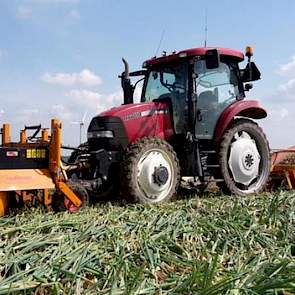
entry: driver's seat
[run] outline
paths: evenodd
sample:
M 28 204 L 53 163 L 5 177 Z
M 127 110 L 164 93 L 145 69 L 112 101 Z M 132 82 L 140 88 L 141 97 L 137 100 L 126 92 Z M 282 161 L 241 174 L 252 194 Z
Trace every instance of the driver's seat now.
M 200 111 L 205 110 L 213 110 L 217 108 L 218 104 L 218 96 L 212 91 L 205 91 L 201 93 L 200 93 L 198 97 L 197 107 Z

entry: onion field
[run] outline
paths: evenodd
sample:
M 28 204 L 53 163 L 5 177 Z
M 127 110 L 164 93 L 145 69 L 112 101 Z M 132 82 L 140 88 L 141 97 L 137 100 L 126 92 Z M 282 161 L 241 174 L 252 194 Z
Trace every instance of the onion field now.
M 40 209 L 24 209 L 8 217 L 0 218 L 0 294 L 160 294 L 200 294 L 204 295 L 223 294 L 295 294 L 295 192 L 279 192 L 244 198 L 219 195 L 194 196 L 162 205 L 152 206 L 130 205 L 115 203 L 101 203 L 83 210 L 76 214 L 64 213 L 55 214 L 44 212 Z

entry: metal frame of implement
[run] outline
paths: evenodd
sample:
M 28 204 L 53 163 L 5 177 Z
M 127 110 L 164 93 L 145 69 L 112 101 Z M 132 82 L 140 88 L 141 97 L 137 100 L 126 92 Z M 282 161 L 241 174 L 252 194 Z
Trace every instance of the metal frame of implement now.
M 52 197 L 49 193 L 49 189 L 55 189 L 62 194 L 55 194 L 55 197 L 65 197 L 71 201 L 75 206 L 79 207 L 83 204 L 79 198 L 70 188 L 66 183 L 67 176 L 61 162 L 61 149 L 62 129 L 60 121 L 53 119 L 51 122 L 51 134 L 49 135 L 47 129 L 42 129 L 42 137 L 32 140 L 26 135 L 26 129 L 20 132 L 20 142 L 11 142 L 10 137 L 10 124 L 4 124 L 1 130 L 2 138 L 2 144 L 0 147 L 0 217 L 8 213 L 11 194 L 17 195 L 24 202 L 28 199 L 33 198 L 37 193 L 42 196 L 42 201 L 47 208 L 51 206 L 52 202 Z
M 270 176 L 271 176 L 270 183 L 272 183 L 274 179 L 278 178 L 284 180 L 288 189 L 295 189 L 295 152 L 295 147 L 291 147 L 291 148 L 283 150 L 273 150 L 272 153 L 271 157 L 272 163 L 271 167 Z M 291 158 L 290 157 L 294 159 L 291 163 L 288 163 L 288 158 Z

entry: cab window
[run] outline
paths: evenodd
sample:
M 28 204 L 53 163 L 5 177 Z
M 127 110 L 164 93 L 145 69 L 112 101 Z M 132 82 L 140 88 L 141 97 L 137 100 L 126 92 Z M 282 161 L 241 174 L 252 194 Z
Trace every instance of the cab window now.
M 146 102 L 151 101 L 158 99 L 167 95 L 178 93 L 185 95 L 187 91 L 187 68 L 186 64 L 180 64 L 178 65 L 174 65 L 163 67 L 150 71 L 148 77 L 145 89 L 143 96 L 142 101 Z
M 216 99 L 219 104 L 223 104 L 225 102 L 231 102 L 235 100 L 239 95 L 239 86 L 237 77 L 236 70 L 233 65 L 221 62 L 219 68 L 215 69 L 207 69 L 204 61 L 200 61 L 195 64 L 195 71 L 198 75 L 197 84 L 197 93 L 200 94 L 206 91 L 211 91 L 217 95 Z
M 197 77 L 196 82 L 197 104 L 198 122 L 196 125 L 196 135 L 200 138 L 212 138 L 216 124 L 222 112 L 232 103 L 241 98 L 239 81 L 238 76 L 238 70 L 237 65 L 229 63 L 221 62 L 218 68 L 212 69 L 207 69 L 206 64 L 204 60 L 198 60 L 194 66 L 194 71 Z
M 188 84 L 188 63 L 183 62 L 179 64 L 173 64 L 153 69 L 149 72 L 142 95 L 142 102 L 149 102 L 157 100 L 164 100 L 170 103 L 171 109 L 173 113 L 173 120 L 174 128 L 176 133 L 184 133 L 186 129 L 187 119 L 187 107 L 186 100 L 187 102 Z

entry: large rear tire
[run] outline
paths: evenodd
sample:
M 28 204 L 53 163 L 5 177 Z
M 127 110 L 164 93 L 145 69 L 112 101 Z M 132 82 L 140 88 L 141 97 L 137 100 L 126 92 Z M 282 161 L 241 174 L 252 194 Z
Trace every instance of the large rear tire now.
M 147 137 L 130 146 L 126 153 L 121 166 L 121 191 L 122 197 L 130 201 L 143 204 L 154 203 L 161 203 L 169 201 L 176 194 L 180 179 L 180 173 L 179 162 L 176 154 L 171 145 L 164 141 L 157 138 L 149 138 Z
M 224 181 L 222 188 L 225 193 L 244 196 L 259 193 L 265 188 L 269 177 L 270 167 L 270 154 L 269 145 L 265 135 L 260 127 L 253 121 L 246 119 L 238 119 L 224 135 L 221 141 L 220 146 L 219 158 L 221 170 L 221 174 Z

